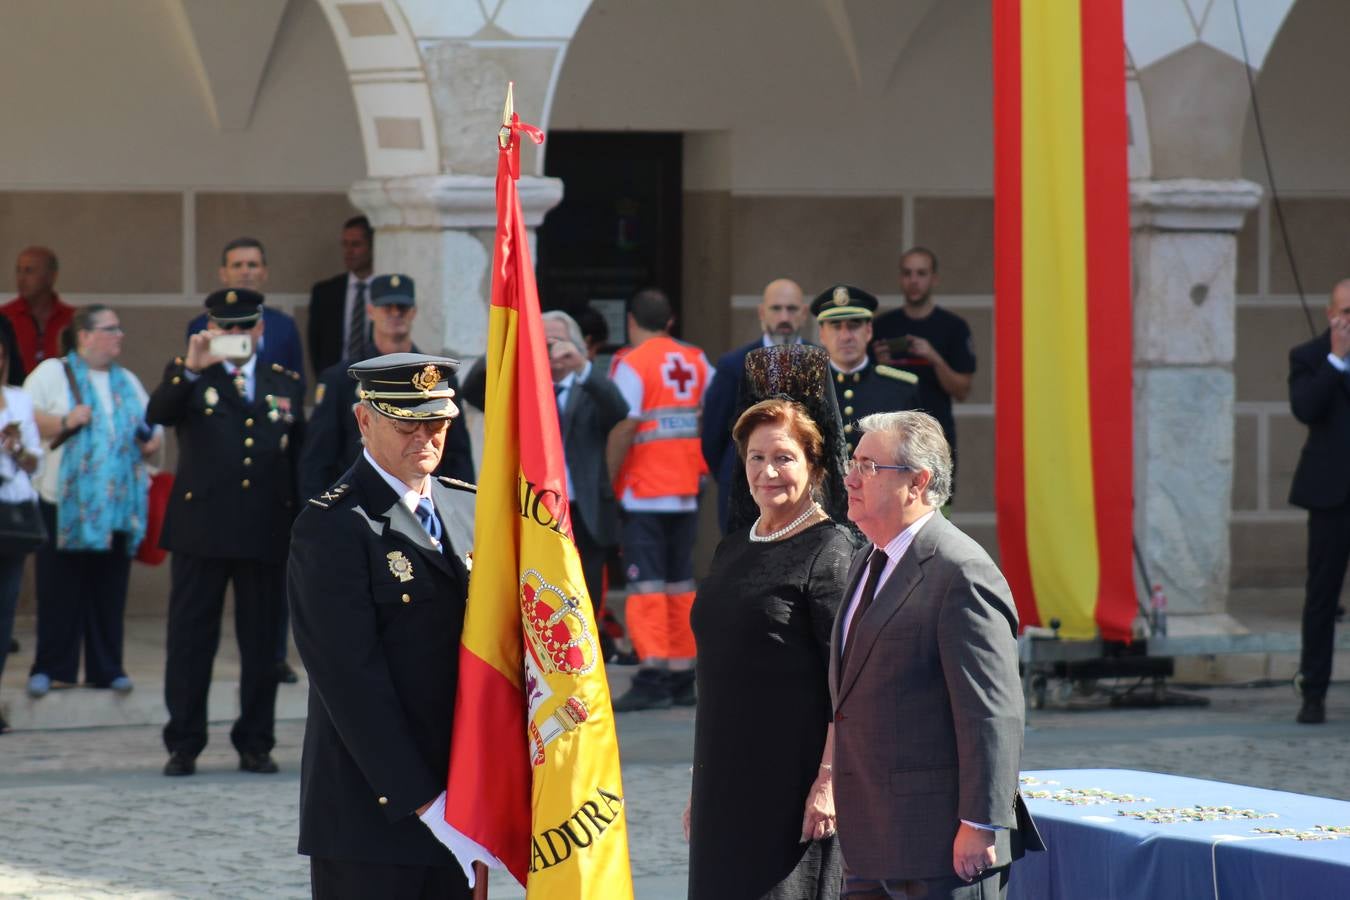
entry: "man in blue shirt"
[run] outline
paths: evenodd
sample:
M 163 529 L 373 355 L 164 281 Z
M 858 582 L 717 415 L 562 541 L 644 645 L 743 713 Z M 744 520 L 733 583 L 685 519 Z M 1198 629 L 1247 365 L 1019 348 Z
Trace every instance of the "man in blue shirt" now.
M 245 289 L 264 293 L 268 275 L 264 246 L 259 240 L 249 237 L 239 237 L 227 243 L 222 251 L 219 275 L 222 287 L 229 289 Z M 303 373 L 303 351 L 297 326 L 293 318 L 280 310 L 264 305 L 262 312 L 265 331 L 257 352 L 259 362 L 267 366 L 276 363 L 291 371 Z M 206 329 L 208 318 L 205 312 L 188 323 L 187 336 Z

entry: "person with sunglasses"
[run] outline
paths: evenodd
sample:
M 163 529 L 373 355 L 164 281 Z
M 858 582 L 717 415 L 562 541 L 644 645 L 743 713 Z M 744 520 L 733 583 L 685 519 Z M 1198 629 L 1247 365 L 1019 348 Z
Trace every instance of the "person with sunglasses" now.
M 264 329 L 261 293 L 242 288 L 215 291 L 206 300 L 209 328 L 189 336 L 186 354 L 171 361 L 148 403 L 147 422 L 176 427 L 179 452 L 174 489 L 168 505 L 160 546 L 172 552 L 165 690 L 169 718 L 162 735 L 170 756 L 163 773 L 170 776 L 190 775 L 207 740 L 207 701 L 227 582 L 234 586 L 236 631 L 240 652 L 239 716 L 230 734 L 243 771 L 268 774 L 278 771 L 270 753 L 274 743 L 274 708 L 278 684 L 275 649 L 285 597 L 284 566 L 289 548 L 289 532 L 298 507 L 295 470 L 304 430 L 303 388 L 298 372 L 259 362 L 256 351 Z

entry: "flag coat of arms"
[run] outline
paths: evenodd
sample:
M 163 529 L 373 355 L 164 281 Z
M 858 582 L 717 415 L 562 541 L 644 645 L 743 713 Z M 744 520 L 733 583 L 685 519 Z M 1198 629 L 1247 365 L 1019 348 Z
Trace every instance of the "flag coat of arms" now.
M 476 540 L 460 653 L 459 677 L 447 789 L 446 820 L 462 843 L 452 848 L 468 873 L 474 859 L 508 870 L 532 898 L 632 898 L 626 809 L 612 709 L 596 625 L 571 530 L 561 436 L 527 234 L 516 187 L 521 136 L 543 142 L 539 131 L 518 121 L 508 92 L 496 182 L 498 223 L 495 242 L 488 345 L 484 454 L 477 495 Z

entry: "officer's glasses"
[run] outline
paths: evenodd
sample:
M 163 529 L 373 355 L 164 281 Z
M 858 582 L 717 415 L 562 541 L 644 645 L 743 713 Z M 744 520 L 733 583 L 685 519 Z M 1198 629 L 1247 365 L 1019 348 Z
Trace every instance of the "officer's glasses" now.
M 445 430 L 448 424 L 448 420 L 437 420 L 421 422 L 403 422 L 390 419 L 390 424 L 397 433 L 403 436 L 411 436 L 423 430 L 429 435 L 435 435 Z
M 864 479 L 874 478 L 879 470 L 912 471 L 919 471 L 910 465 L 890 465 L 878 464 L 871 460 L 848 459 L 846 469 L 846 474 L 851 475 L 859 474 Z

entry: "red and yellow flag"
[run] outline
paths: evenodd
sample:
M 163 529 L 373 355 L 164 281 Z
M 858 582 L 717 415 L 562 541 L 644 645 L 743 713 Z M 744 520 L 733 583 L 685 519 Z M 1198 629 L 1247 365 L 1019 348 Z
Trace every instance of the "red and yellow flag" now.
M 1132 384 L 1127 137 L 1122 0 L 994 0 L 996 439 L 996 491 L 1001 558 L 1024 624 L 1046 624 L 1058 618 L 1064 637 L 1128 639 L 1137 603 L 1131 571 L 1132 509 Z
M 460 650 L 459 677 L 447 791 L 446 822 L 466 841 L 455 853 L 467 870 L 471 858 L 507 869 L 526 888 L 529 898 L 632 898 L 624 793 L 611 702 L 595 623 L 571 529 L 561 438 L 527 233 L 516 188 L 522 134 L 542 143 L 543 135 L 513 114 L 509 92 L 496 181 L 498 222 L 495 245 L 487 360 L 485 443 L 477 497 L 474 562 Z

